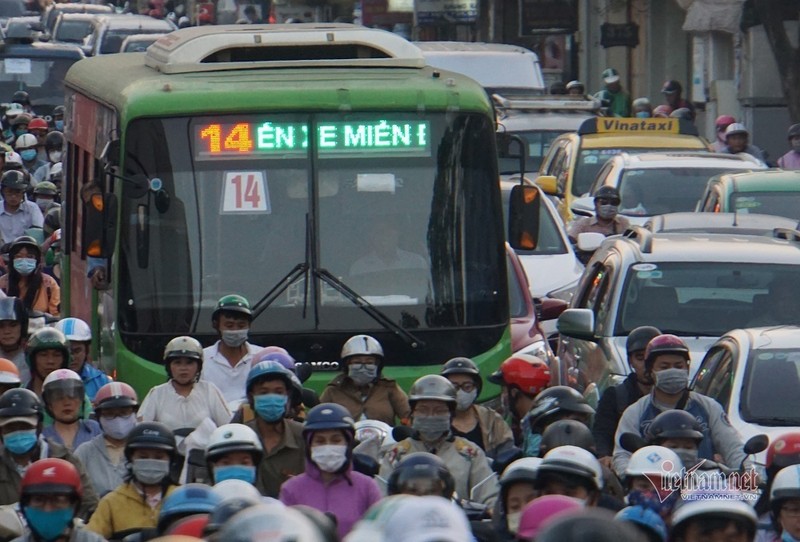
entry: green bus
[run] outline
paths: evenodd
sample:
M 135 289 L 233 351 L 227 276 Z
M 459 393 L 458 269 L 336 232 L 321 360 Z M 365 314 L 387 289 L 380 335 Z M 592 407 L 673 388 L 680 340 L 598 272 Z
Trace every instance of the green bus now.
M 392 33 L 351 25 L 212 25 L 183 29 L 164 36 L 144 53 L 102 56 L 78 62 L 66 76 L 66 174 L 63 303 L 67 313 L 93 322 L 101 365 L 142 393 L 166 379 L 161 359 L 165 343 L 177 335 L 192 335 L 208 346 L 217 339 L 210 317 L 218 298 L 231 292 L 246 296 L 255 310 L 250 343 L 281 346 L 314 370 L 308 384 L 319 390 L 334 377 L 342 344 L 355 333 L 375 335 L 387 351 L 385 373 L 406 388 L 422 374 L 437 372 L 444 361 L 455 356 L 471 357 L 486 376 L 511 354 L 505 252 L 492 107 L 480 85 L 467 78 L 426 66 L 419 48 Z M 109 288 L 94 292 L 88 276 L 99 263 L 108 272 Z M 498 388 L 486 385 L 482 398 L 497 396 Z

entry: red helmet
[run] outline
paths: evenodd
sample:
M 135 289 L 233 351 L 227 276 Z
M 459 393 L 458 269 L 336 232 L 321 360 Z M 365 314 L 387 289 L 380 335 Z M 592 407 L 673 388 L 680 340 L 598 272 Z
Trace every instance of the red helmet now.
M 800 432 L 789 432 L 781 436 L 770 443 L 766 453 L 766 469 L 773 467 L 777 470 L 791 465 L 800 464 Z
M 180 535 L 202 539 L 205 528 L 209 521 L 209 514 L 193 514 L 177 521 L 166 530 L 165 535 L 170 535 L 175 536 Z
M 682 355 L 688 362 L 690 359 L 690 352 L 688 347 L 684 341 L 675 335 L 669 334 L 663 334 L 652 339 L 647 345 L 645 353 L 645 364 L 650 367 L 657 356 L 665 353 Z
M 548 364 L 540 358 L 532 355 L 522 354 L 516 354 L 507 359 L 501 364 L 500 368 L 488 378 L 491 382 L 509 387 L 517 387 L 524 393 L 535 396 L 550 384 L 551 374 Z
M 28 125 L 28 130 L 40 129 L 43 130 L 48 130 L 49 128 L 48 124 L 46 120 L 40 117 L 37 117 L 32 119 Z
M 57 458 L 47 458 L 33 462 L 28 468 L 21 481 L 21 495 L 23 499 L 27 496 L 35 494 L 70 494 L 80 499 L 82 495 L 82 487 L 79 472 L 73 464 L 65 460 Z
M 94 410 L 106 408 L 129 407 L 134 407 L 138 406 L 138 398 L 134 389 L 128 384 L 121 382 L 110 382 L 99 389 L 94 399 Z
M 735 116 L 727 115 L 721 115 L 716 118 L 715 124 L 717 131 L 722 130 L 726 128 L 731 124 L 736 122 Z

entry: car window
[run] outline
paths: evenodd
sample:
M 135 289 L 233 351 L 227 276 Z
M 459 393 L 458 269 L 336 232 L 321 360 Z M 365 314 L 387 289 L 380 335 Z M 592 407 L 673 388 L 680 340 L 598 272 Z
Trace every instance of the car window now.
M 554 143 L 545 157 L 540 168 L 540 175 L 551 175 L 559 153 L 563 152 L 563 147 L 565 143 L 565 139 L 563 139 Z
M 57 24 L 54 31 L 54 39 L 58 41 L 77 43 L 83 43 L 85 37 L 91 33 L 92 29 L 92 23 L 88 20 L 71 20 L 62 18 Z
M 599 261 L 595 265 L 591 273 L 586 274 L 583 284 L 586 285 L 578 299 L 578 303 L 574 307 L 581 308 L 593 308 L 596 301 L 600 295 L 600 291 L 606 284 L 606 269 Z
M 719 203 L 719 192 L 716 186 L 707 193 L 704 201 L 701 206 L 700 209 L 707 212 L 720 212 Z
M 700 367 L 695 376 L 692 386 L 692 390 L 703 395 L 708 395 L 708 391 L 713 382 L 713 378 L 716 372 L 720 362 L 725 354 L 726 349 L 722 347 L 717 347 L 708 352 L 702 361 Z
M 0 3 L 0 18 L 8 18 L 22 16 L 24 13 L 25 9 L 23 0 L 2 0 Z
M 740 213 L 755 213 L 779 216 L 795 219 L 800 218 L 800 191 L 792 192 L 737 192 L 730 195 L 730 210 Z
M 729 405 L 734 375 L 736 367 L 736 355 L 726 348 L 723 348 L 713 375 L 710 379 L 709 386 L 704 394 L 717 400 L 726 411 Z
M 564 131 L 522 131 L 513 133 L 518 135 L 524 139 L 527 151 L 526 160 L 526 171 L 539 171 L 544 159 L 548 152 L 553 142 Z M 518 171 L 519 167 L 519 160 L 511 158 L 499 158 L 498 163 L 500 173 L 513 173 Z
M 793 325 L 800 322 L 800 305 L 794 302 L 800 294 L 796 285 L 800 284 L 800 266 L 763 263 L 740 263 L 698 262 L 681 262 L 637 263 L 628 268 L 619 303 L 620 307 L 615 328 L 614 335 L 626 335 L 634 328 L 643 325 L 652 325 L 667 333 L 689 336 L 720 336 L 732 329 L 774 325 Z
M 599 187 L 605 184 L 605 181 L 609 176 L 613 167 L 613 161 L 607 160 L 602 167 L 598 172 L 591 186 L 587 191 L 589 194 L 593 194 Z M 610 184 L 613 186 L 613 183 Z
M 621 198 L 620 212 L 642 216 L 650 216 L 674 212 L 689 212 L 694 210 L 710 178 L 726 170 L 719 168 L 697 168 L 675 167 L 664 168 L 626 169 L 620 178 L 618 186 Z
M 528 316 L 528 308 L 525 297 L 531 295 L 524 291 L 516 274 L 514 266 L 510 256 L 507 256 L 507 276 L 509 288 L 509 300 L 510 316 L 513 318 L 522 318 Z
M 769 426 L 800 426 L 800 411 L 797 407 L 797 390 L 800 385 L 800 352 L 796 349 L 757 349 L 750 352 L 747 362 L 739 408 L 743 421 Z
M 603 282 L 598 289 L 591 307 L 594 311 L 597 330 L 597 334 L 602 334 L 608 326 L 608 312 L 612 306 L 611 297 L 613 293 L 617 274 L 619 268 L 617 258 L 615 254 L 611 254 L 609 258 L 604 262 L 604 275 Z

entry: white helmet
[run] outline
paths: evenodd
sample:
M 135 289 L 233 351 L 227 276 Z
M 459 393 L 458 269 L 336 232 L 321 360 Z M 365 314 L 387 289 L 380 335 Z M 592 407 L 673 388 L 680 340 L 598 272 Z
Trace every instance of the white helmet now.
M 83 386 L 83 383 L 79 375 L 75 372 L 69 369 L 65 369 L 58 369 L 52 372 L 45 378 L 42 388 L 43 392 L 47 390 L 49 386 L 54 386 L 58 383 L 70 382 L 71 381 L 79 383 Z
M 216 483 L 213 487 L 213 492 L 219 496 L 223 502 L 236 498 L 252 501 L 257 503 L 261 501 L 261 495 L 257 488 L 246 481 L 238 479 L 228 479 Z
M 392 435 L 392 427 L 384 422 L 377 420 L 364 419 L 355 422 L 355 438 L 359 443 L 363 443 L 368 440 L 375 439 L 380 446 L 384 446 L 396 444 L 396 442 Z
M 557 447 L 547 452 L 538 467 L 537 475 L 550 473 L 576 475 L 589 479 L 597 490 L 601 490 L 604 484 L 602 468 L 599 462 L 593 454 L 585 449 L 570 445 Z
M 356 335 L 347 340 L 343 346 L 341 352 L 341 359 L 344 360 L 350 356 L 359 355 L 369 355 L 376 356 L 380 358 L 384 358 L 384 352 L 380 343 L 372 337 L 367 335 Z
M 39 143 L 35 135 L 28 133 L 26 133 L 19 136 L 16 140 L 14 146 L 17 151 L 26 149 L 34 147 Z
M 673 534 L 677 538 L 677 532 L 684 530 L 681 526 L 683 523 L 698 516 L 721 515 L 728 517 L 734 517 L 743 519 L 752 524 L 752 528 L 754 533 L 758 522 L 758 517 L 752 505 L 743 500 L 730 500 L 726 499 L 714 499 L 683 501 L 674 509 L 671 518 L 671 523 Z
M 22 166 L 23 164 L 21 156 L 16 152 L 12 151 L 5 152 L 5 165 L 12 164 L 16 164 Z
M 800 465 L 791 465 L 781 469 L 775 476 L 770 491 L 770 501 L 773 502 L 784 499 L 791 498 L 800 498 Z
M 60 394 L 67 393 L 71 396 L 83 397 L 85 392 L 83 381 L 77 373 L 69 369 L 62 368 L 51 372 L 45 379 L 42 386 L 42 398 L 46 408 L 49 413 L 50 396 L 55 393 L 60 392 Z M 83 409 L 83 400 L 81 400 L 81 413 Z
M 423 540 L 428 540 L 440 542 L 460 542 L 473 539 L 468 519 L 462 509 L 453 502 L 438 496 L 425 496 L 400 499 L 383 521 L 384 542 L 409 542 Z
M 637 476 L 642 476 L 650 474 L 661 476 L 669 476 L 680 473 L 683 466 L 681 459 L 673 450 L 662 446 L 651 445 L 639 449 L 632 454 L 624 473 L 624 477 Z
M 63 171 L 63 167 L 62 162 L 57 162 L 50 167 L 49 174 L 49 178 L 52 182 L 52 178 L 62 175 Z
M 318 526 L 309 518 L 298 510 L 290 507 L 281 507 L 270 504 L 259 504 L 241 511 L 227 521 L 219 532 L 219 539 L 228 542 L 252 542 L 260 540 L 268 540 L 272 542 L 326 542 L 326 537 Z
M 199 341 L 189 336 L 179 336 L 169 341 L 165 348 L 163 360 L 165 361 L 174 357 L 184 357 L 199 360 L 201 363 L 203 359 L 203 348 Z
M 54 327 L 63 333 L 69 341 L 87 342 L 92 340 L 92 333 L 88 324 L 79 318 L 69 317 L 70 318 L 65 318 L 57 322 Z
M 501 475 L 500 480 L 501 485 L 518 479 L 521 480 L 526 476 L 530 476 L 534 477 L 543 460 L 542 458 L 536 457 L 524 457 L 514 461 L 504 469 Z
M 749 135 L 749 132 L 743 123 L 735 123 L 729 124 L 725 131 L 725 136 L 726 138 L 731 135 L 742 134 Z
M 215 429 L 210 436 L 205 452 L 207 461 L 213 461 L 220 456 L 230 452 L 247 452 L 253 455 L 254 462 L 257 466 L 263 455 L 263 446 L 261 440 L 254 430 L 245 425 L 237 423 L 229 423 L 221 426 Z

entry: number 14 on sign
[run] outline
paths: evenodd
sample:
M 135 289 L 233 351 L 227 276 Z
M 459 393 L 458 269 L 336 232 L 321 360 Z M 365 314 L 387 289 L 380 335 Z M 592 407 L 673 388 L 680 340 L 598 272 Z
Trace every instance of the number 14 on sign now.
M 268 188 L 263 172 L 259 171 L 253 172 L 226 172 L 224 181 L 222 213 L 258 212 L 271 213 Z

